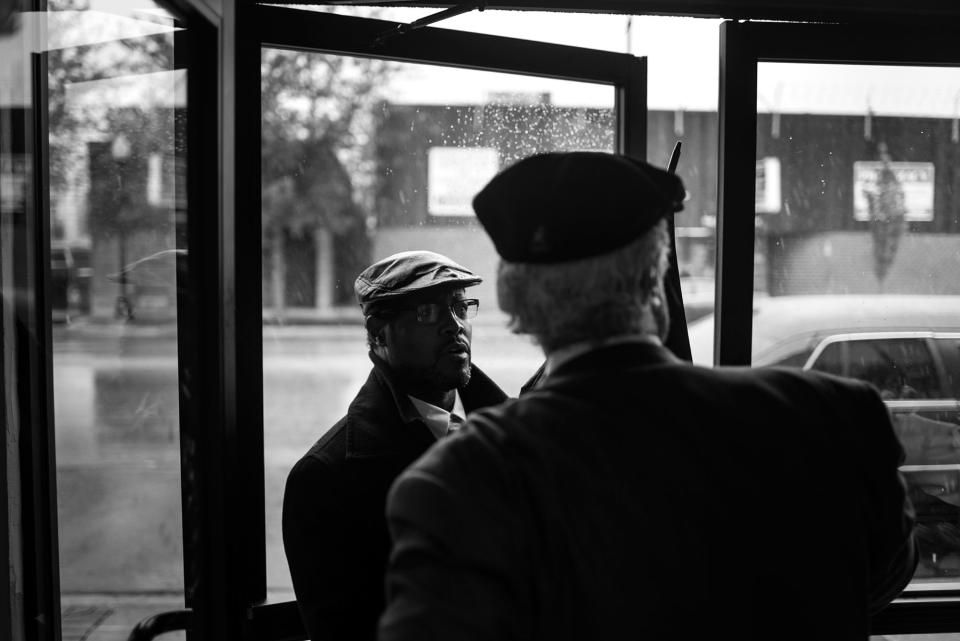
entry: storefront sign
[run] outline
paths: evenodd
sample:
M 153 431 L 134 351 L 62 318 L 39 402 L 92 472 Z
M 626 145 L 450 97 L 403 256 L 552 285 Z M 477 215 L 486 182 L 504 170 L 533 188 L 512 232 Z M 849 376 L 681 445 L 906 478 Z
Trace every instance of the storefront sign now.
M 782 207 L 781 186 L 781 170 L 779 158 L 774 157 L 766 157 L 756 161 L 755 213 L 779 213 Z
M 474 214 L 471 204 L 473 198 L 499 170 L 499 157 L 496 149 L 489 148 L 432 147 L 428 153 L 428 206 L 429 214 L 435 216 L 470 216 Z
M 890 162 L 889 166 L 896 180 L 890 188 L 896 189 L 898 184 L 902 191 L 905 210 L 904 221 L 932 221 L 934 200 L 934 164 L 926 162 Z M 880 180 L 883 163 L 879 161 L 856 161 L 854 165 L 854 218 L 859 221 L 871 221 L 870 195 L 879 195 L 881 189 Z

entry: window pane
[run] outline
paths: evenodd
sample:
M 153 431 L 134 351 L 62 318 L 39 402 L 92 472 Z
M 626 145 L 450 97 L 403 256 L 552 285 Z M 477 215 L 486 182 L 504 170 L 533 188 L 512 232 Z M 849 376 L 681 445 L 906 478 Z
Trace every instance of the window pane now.
M 471 11 L 439 22 L 436 27 L 631 54 L 647 58 L 648 136 L 646 154 L 651 163 L 665 167 L 676 142 L 682 142 L 682 152 L 677 170 L 688 191 L 684 209 L 675 216 L 677 253 L 686 318 L 689 324 L 709 314 L 713 308 L 715 283 L 718 120 L 717 116 L 718 84 L 719 19 L 704 19 L 663 16 L 631 16 L 566 12 L 511 11 L 488 9 L 482 12 Z M 435 13 L 435 9 L 402 7 L 377 8 L 350 6 L 310 6 L 296 5 L 296 9 L 331 12 L 408 23 Z M 691 338 L 695 359 L 712 364 L 712 331 L 694 331 Z M 678 43 L 682 43 L 683 56 L 676 56 Z
M 943 396 L 937 369 L 926 341 L 917 339 L 852 340 L 849 345 L 849 370 L 846 376 L 870 382 L 880 390 L 884 398 L 893 399 L 928 398 L 939 398 Z
M 942 378 L 926 338 L 909 339 L 863 338 L 855 334 L 829 343 L 815 359 L 810 368 L 816 370 L 870 382 L 879 390 L 884 399 L 941 398 L 945 397 Z
M 695 358 L 703 352 L 712 363 L 713 332 L 695 332 L 696 322 L 712 313 L 714 302 L 716 245 L 718 126 L 717 108 L 718 82 L 719 20 L 650 16 L 634 16 L 629 21 L 630 53 L 648 58 L 648 130 L 647 159 L 653 164 L 666 166 L 676 142 L 682 142 L 682 150 L 676 172 L 683 180 L 687 193 L 683 211 L 675 215 L 676 250 L 686 317 L 690 331 L 691 349 Z M 683 42 L 684 55 L 676 56 L 677 42 Z
M 843 364 L 843 359 L 844 345 L 838 342 L 827 345 L 813 364 L 812 369 L 839 376 L 845 375 Z M 784 366 L 788 363 L 781 362 L 777 364 Z M 796 365 L 801 368 L 804 363 L 800 363 Z
M 24 417 L 29 415 L 30 400 L 24 399 L 23 389 L 35 393 L 20 366 L 31 348 L 22 332 L 31 325 L 24 312 L 36 283 L 32 281 L 32 270 L 24 270 L 25 254 L 30 256 L 28 239 L 35 233 L 37 219 L 31 195 L 34 153 L 31 121 L 34 105 L 31 83 L 30 38 L 30 23 L 25 15 L 14 11 L 5 22 L 0 21 L 0 351 L 0 422 L 3 426 L 3 449 L 5 458 L 0 467 L 7 476 L 0 484 L 0 555 L 7 560 L 6 580 L 8 588 L 0 591 L 8 598 L 0 626 L 0 635 L 7 634 L 13 638 L 24 638 L 26 633 L 22 609 L 23 594 L 28 590 L 21 545 L 18 540 L 23 532 L 24 511 L 20 508 L 30 489 L 21 490 L 16 469 L 17 453 L 30 429 Z M 18 595 L 19 604 L 7 596 Z
M 139 620 L 163 611 L 184 608 L 177 360 L 177 261 L 185 252 L 185 71 L 174 69 L 174 33 L 180 26 L 162 7 L 146 0 L 124 3 L 50 1 L 48 24 L 51 261 L 54 353 L 53 368 L 63 639 L 123 639 Z
M 756 185 L 755 299 L 753 358 L 755 366 L 778 362 L 789 344 L 814 351 L 827 344 L 813 367 L 874 383 L 893 410 L 897 429 L 908 453 L 905 475 L 917 510 L 922 557 L 913 587 L 938 586 L 960 580 L 960 502 L 956 488 L 960 454 L 956 401 L 957 359 L 952 356 L 952 332 L 960 331 L 960 218 L 956 214 L 958 135 L 955 98 L 960 81 L 960 69 L 857 65 L 763 63 L 758 66 Z
M 285 480 L 291 467 L 344 413 L 371 369 L 361 315 L 354 296 L 353 282 L 364 266 L 396 252 L 422 248 L 447 255 L 485 278 L 469 295 L 480 300 L 479 314 L 473 321 L 473 361 L 513 397 L 542 362 L 542 352 L 526 339 L 511 334 L 495 300 L 497 253 L 473 215 L 470 201 L 478 189 L 502 167 L 537 152 L 560 150 L 614 150 L 614 92 L 611 87 L 485 72 L 268 49 L 262 53 L 263 117 L 264 412 L 269 592 L 272 600 L 293 598 L 281 537 L 281 507 Z

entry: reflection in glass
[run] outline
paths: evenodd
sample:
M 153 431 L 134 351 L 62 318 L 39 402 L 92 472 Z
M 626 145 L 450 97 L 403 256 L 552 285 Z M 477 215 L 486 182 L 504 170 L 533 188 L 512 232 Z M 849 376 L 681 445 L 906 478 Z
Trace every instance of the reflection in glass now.
M 1 465 L 7 477 L 0 482 L 0 503 L 5 511 L 0 530 L 0 548 L 6 553 L 6 595 L 20 595 L 19 599 L 10 598 L 0 621 L 0 634 L 9 629 L 11 636 L 22 638 L 26 625 L 19 614 L 26 576 L 17 541 L 23 531 L 15 506 L 20 506 L 24 492 L 16 482 L 7 482 L 16 478 L 18 461 L 15 445 L 27 441 L 27 435 L 39 432 L 26 423 L 31 404 L 22 391 L 30 389 L 31 381 L 23 380 L 24 370 L 20 365 L 31 350 L 22 330 L 28 326 L 25 310 L 30 303 L 31 291 L 35 291 L 34 270 L 23 269 L 32 236 L 37 227 L 30 186 L 33 182 L 34 139 L 30 125 L 33 108 L 29 52 L 29 27 L 14 6 L 3 5 L 0 9 L 0 409 L 0 422 L 3 426 L 5 462 Z
M 125 637 L 139 620 L 166 610 L 182 608 L 184 585 L 180 479 L 177 359 L 176 259 L 184 253 L 185 193 L 185 71 L 174 71 L 174 33 L 179 27 L 174 18 L 155 3 L 142 1 L 100 12 L 97 4 L 62 1 L 49 3 L 48 28 L 51 266 L 54 352 L 53 368 L 63 639 L 112 639 Z
M 469 290 L 480 302 L 480 314 L 472 321 L 474 362 L 513 396 L 543 360 L 539 348 L 509 333 L 496 303 L 495 282 L 497 258 L 492 245 L 473 215 L 470 199 L 501 167 L 543 150 L 614 150 L 614 92 L 612 87 L 503 74 L 270 49 L 262 52 L 263 180 L 264 416 L 268 591 L 272 600 L 293 598 L 280 534 L 283 487 L 291 465 L 343 415 L 369 373 L 366 338 L 352 286 L 356 277 L 369 263 L 401 250 L 422 249 L 444 253 L 482 276 L 485 282 Z
M 959 69 L 766 63 L 758 65 L 754 351 L 754 365 L 787 364 L 864 380 L 874 384 L 893 411 L 896 427 L 908 455 L 903 471 L 917 512 L 921 558 L 914 585 L 938 586 L 960 580 L 960 502 L 956 499 L 960 465 L 960 412 L 957 408 L 960 363 L 955 332 L 960 332 L 960 224 L 955 166 L 960 158 L 956 125 L 956 96 L 960 88 Z

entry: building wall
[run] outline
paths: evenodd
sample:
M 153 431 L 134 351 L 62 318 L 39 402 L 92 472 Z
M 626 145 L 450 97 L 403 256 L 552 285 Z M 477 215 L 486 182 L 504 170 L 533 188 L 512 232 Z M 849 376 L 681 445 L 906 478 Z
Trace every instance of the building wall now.
M 480 299 L 481 321 L 490 320 L 492 316 L 500 317 L 496 296 L 496 278 L 498 257 L 492 243 L 479 225 L 474 223 L 468 226 L 448 226 L 394 228 L 380 231 L 375 238 L 372 261 L 385 257 L 397 252 L 415 249 L 432 251 L 449 256 L 464 266 L 482 277 L 484 281 L 469 290 L 470 297 Z
M 758 114 L 757 158 L 776 156 L 781 165 L 782 203 L 779 213 L 761 214 L 755 286 L 774 295 L 820 291 L 952 291 L 957 287 L 948 274 L 958 264 L 951 248 L 960 229 L 960 142 L 953 142 L 953 123 L 950 119 L 869 117 L 803 114 Z M 307 312 L 352 304 L 352 280 L 363 266 L 392 252 L 418 247 L 448 254 L 489 279 L 476 292 L 493 304 L 496 253 L 472 216 L 431 216 L 428 207 L 428 152 L 434 146 L 495 147 L 502 167 L 539 149 L 613 149 L 611 110 L 557 107 L 549 104 L 440 106 L 384 105 L 376 139 L 377 181 L 367 229 L 341 231 L 324 261 L 317 261 L 317 248 L 305 241 L 288 243 L 285 287 L 288 306 Z M 676 218 L 679 235 L 677 249 L 683 274 L 707 283 L 712 282 L 715 245 L 718 122 L 716 112 L 650 111 L 648 121 L 647 159 L 664 166 L 677 140 L 684 144 L 677 172 L 687 187 L 685 206 Z M 934 215 L 930 222 L 909 222 L 890 272 L 882 283 L 873 272 L 870 223 L 853 219 L 854 162 L 879 159 L 881 143 L 894 161 L 931 162 L 935 166 Z M 94 314 L 111 316 L 118 286 L 101 278 L 117 269 L 118 251 L 115 240 L 93 238 L 99 250 L 95 267 Z M 160 248 L 175 246 L 167 228 L 159 233 L 165 244 L 133 241 L 126 254 L 129 261 Z M 270 301 L 270 264 L 264 263 L 264 302 Z
M 782 236 L 768 241 L 767 292 L 772 295 L 805 294 L 862 294 L 885 293 L 912 294 L 960 294 L 960 234 L 908 233 L 901 238 L 897 252 L 886 277 L 881 281 L 874 272 L 873 244 L 871 233 L 856 231 L 839 231 Z
M 451 255 L 472 269 L 487 269 L 492 276 L 497 255 L 473 217 L 431 216 L 428 210 L 428 152 L 432 146 L 496 147 L 502 167 L 536 151 L 569 149 L 602 150 L 613 149 L 613 122 L 610 110 L 561 108 L 548 105 L 516 105 L 440 106 L 384 105 L 384 117 L 378 135 L 377 158 L 382 167 L 377 188 L 372 260 L 406 249 L 423 248 Z M 677 171 L 687 187 L 688 195 L 684 210 L 677 215 L 677 226 L 697 229 L 697 233 L 686 234 L 677 245 L 681 263 L 689 275 L 713 278 L 713 231 L 702 226 L 714 221 L 716 213 L 717 120 L 715 112 L 676 112 L 649 112 L 647 158 L 665 167 L 676 142 L 681 140 L 683 148 Z M 495 292 L 485 284 L 480 289 L 491 301 Z M 464 241 L 464 226 L 477 232 Z
M 428 205 L 428 153 L 431 147 L 483 147 L 496 149 L 501 169 L 537 151 L 574 150 L 613 150 L 613 111 L 590 108 L 565 108 L 544 104 L 522 105 L 426 106 L 385 104 L 382 110 L 384 116 L 378 132 L 376 157 L 382 169 L 378 174 L 375 211 L 379 234 L 386 227 L 449 223 L 448 217 L 431 217 Z
M 870 223 L 855 220 L 853 214 L 854 193 L 853 168 L 856 161 L 880 160 L 880 145 L 885 146 L 893 162 L 929 162 L 934 164 L 934 216 L 931 222 L 910 222 L 910 231 L 916 233 L 960 233 L 960 142 L 952 141 L 952 121 L 948 119 L 887 117 L 873 116 L 868 124 L 864 116 L 810 115 L 780 115 L 779 136 L 774 136 L 773 115 L 759 114 L 757 157 L 774 156 L 781 161 L 783 193 L 782 213 L 766 217 L 771 229 L 784 232 L 840 230 L 866 231 Z
M 687 199 L 684 204 L 684 210 L 677 214 L 676 221 L 677 226 L 694 228 L 714 223 L 716 215 L 717 190 L 718 132 L 718 121 L 716 112 L 650 111 L 648 115 L 647 161 L 659 166 L 666 166 L 676 142 L 682 142 L 681 153 L 676 173 L 683 181 L 687 191 Z
M 952 276 L 957 273 L 960 224 L 958 193 L 960 189 L 960 145 L 952 140 L 952 122 L 946 119 L 870 117 L 802 114 L 758 114 L 757 158 L 775 156 L 781 163 L 782 205 L 778 213 L 761 214 L 757 248 L 756 288 L 774 295 L 803 293 L 886 292 L 958 293 L 960 280 Z M 472 219 L 451 220 L 427 215 L 427 151 L 432 144 L 497 145 L 502 158 L 525 153 L 522 134 L 507 136 L 505 143 L 483 137 L 495 117 L 521 132 L 533 126 L 551 128 L 544 118 L 577 122 L 560 108 L 527 112 L 521 107 L 494 116 L 482 107 L 403 107 L 394 107 L 385 122 L 381 161 L 392 170 L 381 186 L 373 259 L 415 246 L 447 253 L 485 275 L 494 273 L 496 257 L 484 233 L 464 236 L 462 226 L 477 225 Z M 677 215 L 678 251 L 682 271 L 688 276 L 712 278 L 715 237 L 712 226 L 716 217 L 718 120 L 715 112 L 654 111 L 649 114 L 647 160 L 665 166 L 676 141 L 684 143 L 677 171 L 689 191 L 684 210 Z M 932 162 L 935 167 L 933 221 L 908 223 L 889 272 L 882 281 L 875 273 L 870 222 L 854 220 L 854 162 L 879 159 L 882 143 L 893 162 Z M 495 294 L 488 281 L 476 291 L 493 301 Z

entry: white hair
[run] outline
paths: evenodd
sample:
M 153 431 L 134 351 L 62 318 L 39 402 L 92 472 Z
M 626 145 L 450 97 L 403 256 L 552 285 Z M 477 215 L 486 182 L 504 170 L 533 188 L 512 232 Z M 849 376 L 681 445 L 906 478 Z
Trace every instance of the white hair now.
M 642 332 L 654 294 L 662 296 L 663 277 L 668 267 L 670 243 L 665 220 L 624 247 L 603 255 L 569 262 L 543 264 L 500 262 L 498 273 L 498 302 L 501 309 L 510 316 L 509 326 L 514 333 L 531 335 L 547 352 L 576 342 L 601 340 L 612 336 Z M 652 304 L 666 304 L 661 300 Z

